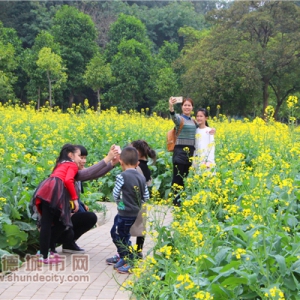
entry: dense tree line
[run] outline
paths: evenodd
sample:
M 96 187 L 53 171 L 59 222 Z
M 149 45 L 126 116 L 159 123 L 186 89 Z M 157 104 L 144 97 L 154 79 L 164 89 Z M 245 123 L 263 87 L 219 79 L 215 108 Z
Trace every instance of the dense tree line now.
M 94 2 L 0 2 L 0 101 L 4 102 L 9 100 L 25 102 L 35 101 L 38 108 L 48 100 L 51 106 L 57 105 L 65 109 L 73 104 L 83 103 L 84 99 L 88 98 L 91 105 L 98 109 L 116 106 L 123 110 L 147 108 L 162 113 L 166 112 L 166 100 L 171 95 L 181 95 L 193 97 L 197 106 L 211 106 L 213 111 L 215 106 L 220 104 L 225 114 L 246 116 L 260 114 L 270 103 L 276 107 L 275 115 L 279 117 L 288 96 L 300 91 L 299 73 L 300 19 L 299 2 L 258 1 L 229 3 L 220 1 L 183 2 L 139 1 L 134 2 L 118 1 Z

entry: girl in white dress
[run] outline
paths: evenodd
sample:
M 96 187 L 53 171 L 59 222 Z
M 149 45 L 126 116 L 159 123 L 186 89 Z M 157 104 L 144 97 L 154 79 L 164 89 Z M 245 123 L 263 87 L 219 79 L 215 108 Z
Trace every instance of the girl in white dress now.
M 198 128 L 196 130 L 195 146 L 194 159 L 194 167 L 199 168 L 204 168 L 200 165 L 205 165 L 209 169 L 215 166 L 215 150 L 214 135 L 210 134 L 211 129 L 208 125 L 207 121 L 208 117 L 208 112 L 205 108 L 201 108 L 197 111 L 196 118 L 198 124 Z

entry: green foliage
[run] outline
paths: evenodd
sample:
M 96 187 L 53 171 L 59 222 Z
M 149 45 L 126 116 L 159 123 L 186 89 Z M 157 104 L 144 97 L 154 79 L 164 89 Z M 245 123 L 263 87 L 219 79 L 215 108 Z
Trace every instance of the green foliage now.
M 106 64 L 104 58 L 102 54 L 98 52 L 91 60 L 87 65 L 87 67 L 85 73 L 83 77 L 87 86 L 92 87 L 93 91 L 97 92 L 98 107 L 99 111 L 101 109 L 100 94 L 100 90 L 104 88 L 108 83 L 112 82 L 113 79 L 110 64 Z
M 118 47 L 118 53 L 113 57 L 111 65 L 112 73 L 115 79 L 109 92 L 110 104 L 118 106 L 121 104 L 123 109 L 129 110 L 130 109 L 136 109 L 139 107 L 145 107 L 145 99 L 150 91 L 150 77 L 152 70 L 152 61 L 151 52 L 145 43 L 141 43 L 134 39 L 129 40 L 122 40 Z
M 67 85 L 69 100 L 69 104 L 72 104 L 74 96 L 84 86 L 83 75 L 87 64 L 95 53 L 97 48 L 95 43 L 96 37 L 96 31 L 95 26 L 90 16 L 78 11 L 75 7 L 65 5 L 56 13 L 51 30 L 53 34 L 55 42 L 60 43 L 61 56 L 66 67 L 68 76 Z
M 22 42 L 24 49 L 32 46 L 34 42 L 35 37 L 43 30 L 47 30 L 51 27 L 52 19 L 56 11 L 59 7 L 59 5 L 55 6 L 52 2 L 44 2 L 32 1 L 8 2 L 4 1 L 0 3 L 0 12 L 1 10 L 0 18 L 7 27 L 10 27 L 15 29 Z
M 2 71 L 0 71 L 0 100 L 4 100 L 6 101 L 10 99 L 14 99 L 15 98 L 12 84 L 16 81 L 16 78 L 13 77 L 9 74 L 5 73 Z M 2 54 L 0 53 L 0 56 Z M 0 50 L 0 51 L 1 52 L 1 48 Z M 0 46 L 1 47 L 1 44 Z
M 221 104 L 225 112 L 230 111 L 234 114 L 234 107 L 238 114 L 244 115 L 253 107 L 253 114 L 257 113 L 258 107 L 263 113 L 268 104 L 270 87 L 275 92 L 277 104 L 275 118 L 280 107 L 290 93 L 297 91 L 300 87 L 297 79 L 299 70 L 297 66 L 299 62 L 298 50 L 299 42 L 297 29 L 300 25 L 300 10 L 291 2 L 279 2 L 271 3 L 267 2 L 262 5 L 256 2 L 240 3 L 236 2 L 227 10 L 217 10 L 210 13 L 210 20 L 215 26 L 208 35 L 186 50 L 187 55 L 183 57 L 182 62 L 186 70 L 183 80 L 185 91 L 190 91 L 193 97 L 199 98 L 205 103 L 211 102 Z M 253 97 L 256 101 L 252 102 Z
M 155 80 L 155 93 L 158 99 L 162 99 L 163 100 L 157 102 L 157 103 L 153 109 L 153 111 L 157 112 L 160 116 L 163 112 L 165 115 L 168 109 L 168 108 L 166 104 L 170 96 L 174 96 L 178 95 L 179 90 L 178 83 L 178 78 L 173 69 L 169 67 L 168 69 L 167 67 L 159 70 L 158 71 Z
M 10 29 L 4 28 L 0 21 L 0 100 L 7 100 L 16 98 L 15 97 L 13 88 L 13 84 L 17 81 L 17 77 L 14 73 L 14 71 L 17 67 L 18 61 L 16 58 L 16 49 L 18 49 L 19 44 L 14 30 Z
M 22 63 L 22 68 L 27 75 L 29 80 L 26 86 L 30 99 L 37 101 L 37 108 L 39 108 L 41 104 L 41 98 L 47 99 L 49 96 L 49 84 L 48 80 L 46 76 L 44 76 L 44 72 L 37 64 L 39 52 L 45 47 L 49 49 L 54 53 L 58 55 L 60 54 L 60 48 L 58 43 L 55 43 L 54 38 L 49 32 L 43 31 L 35 38 L 34 44 L 31 49 L 25 49 L 22 55 L 23 65 Z
M 189 48 L 193 46 L 203 38 L 209 34 L 209 30 L 208 29 L 198 30 L 197 29 L 184 25 L 186 26 L 181 27 L 178 31 L 179 36 L 183 38 L 184 43 L 184 47 L 188 49 Z
M 130 3 L 119 1 L 111 2 L 85 2 L 69 3 L 63 6 L 59 3 L 47 2 L 24 2 L 0 3 L 0 41 L 1 60 L 0 101 L 20 98 L 22 102 L 37 101 L 37 108 L 47 100 L 49 92 L 49 81 L 44 79 L 36 64 L 39 51 L 44 47 L 50 47 L 52 52 L 62 57 L 68 77 L 67 83 L 54 90 L 56 104 L 63 108 L 70 107 L 74 101 L 78 103 L 91 96 L 94 104 L 96 96 L 87 88 L 92 85 L 99 102 L 101 89 L 104 107 L 110 107 L 111 104 L 121 106 L 123 102 L 130 101 L 125 109 L 147 107 L 161 113 L 163 109 L 158 102 L 171 94 L 177 93 L 194 98 L 197 106 L 221 105 L 222 112 L 232 115 L 256 116 L 270 104 L 275 105 L 275 118 L 282 115 L 279 110 L 284 106 L 288 96 L 300 90 L 299 77 L 299 32 L 299 6 L 291 2 L 236 2 L 232 3 L 220 1 L 186 2 L 142 2 Z M 84 76 L 88 64 L 98 51 L 96 40 L 104 49 L 105 62 L 114 63 L 114 80 L 98 79 L 106 82 L 99 90 L 96 75 L 87 82 Z M 147 48 L 151 57 L 151 64 L 146 58 L 145 69 L 142 73 L 139 62 L 137 73 L 128 65 L 136 62 L 131 56 L 122 65 L 123 48 L 120 52 L 119 46 L 123 41 L 135 40 Z M 173 80 L 165 78 L 172 68 L 174 74 L 169 74 Z M 108 66 L 100 74 L 109 72 Z M 162 81 L 169 85 L 164 87 Z
M 47 76 L 49 88 L 49 102 L 51 107 L 53 105 L 52 94 L 52 89 L 58 87 L 60 87 L 62 83 L 66 82 L 67 78 L 67 74 L 64 72 L 65 68 L 62 64 L 62 59 L 59 55 L 52 52 L 51 48 L 45 47 L 40 50 L 40 51 L 38 55 L 38 59 L 36 62 L 39 68 L 45 72 Z M 54 82 L 56 84 L 51 84 Z
M 172 43 L 165 41 L 161 48 L 160 47 L 158 55 L 157 57 L 164 60 L 165 61 L 170 65 L 172 63 L 179 57 L 179 44 L 177 43 Z
M 141 11 L 139 16 L 136 16 L 141 19 L 146 26 L 150 38 L 156 45 L 158 49 L 163 45 L 165 41 L 174 42 L 180 44 L 182 47 L 182 43 L 178 35 L 178 31 L 181 27 L 185 26 L 189 26 L 199 30 L 205 28 L 205 24 L 204 15 L 196 13 L 193 4 L 189 2 L 172 2 L 162 7 L 154 7 L 150 9 Z
M 22 49 L 21 44 L 21 40 L 19 39 L 17 34 L 15 30 L 11 28 L 6 28 L 4 27 L 2 22 L 0 20 L 0 41 L 1 41 L 6 45 L 10 44 L 11 45 L 14 47 L 16 53 L 19 54 L 21 53 Z
M 123 41 L 131 40 L 133 39 L 140 43 L 147 44 L 148 48 L 150 46 L 150 42 L 146 34 L 146 28 L 144 24 L 137 18 L 133 16 L 126 15 L 122 13 L 118 18 L 111 26 L 109 30 L 109 38 L 110 40 L 107 46 L 106 51 L 106 56 L 108 61 L 112 61 L 113 56 L 117 54 L 119 44 Z

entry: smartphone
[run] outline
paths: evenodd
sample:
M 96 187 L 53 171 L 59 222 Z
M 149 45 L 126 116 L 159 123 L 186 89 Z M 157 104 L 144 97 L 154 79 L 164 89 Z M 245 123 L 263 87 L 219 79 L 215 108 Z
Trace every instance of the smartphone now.
M 176 103 L 182 103 L 183 101 L 183 97 L 182 96 L 180 97 L 172 97 L 176 99 Z
M 119 152 L 117 153 L 121 154 L 121 147 L 117 145 L 116 144 L 115 149 Z

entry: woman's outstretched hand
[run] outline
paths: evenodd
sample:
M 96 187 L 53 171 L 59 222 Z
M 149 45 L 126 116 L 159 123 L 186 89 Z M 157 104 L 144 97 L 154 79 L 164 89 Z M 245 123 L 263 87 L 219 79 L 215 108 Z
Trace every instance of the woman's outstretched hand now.
M 107 163 L 111 161 L 113 166 L 114 165 L 117 164 L 119 161 L 120 152 L 120 148 L 118 146 L 114 145 L 112 145 L 110 149 L 110 150 L 107 155 L 104 159 L 106 162 Z
M 216 131 L 216 129 L 215 128 L 211 128 L 211 130 L 209 132 L 210 135 L 215 135 Z
M 177 101 L 176 98 L 172 97 L 171 97 L 169 99 L 169 109 L 172 113 L 174 110 L 174 103 L 175 105 Z
M 74 209 L 74 213 L 76 213 L 79 209 L 79 205 L 78 200 L 74 200 L 73 203 L 74 201 L 74 207 L 75 205 Z

